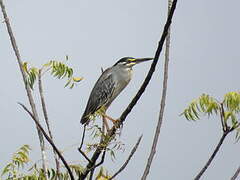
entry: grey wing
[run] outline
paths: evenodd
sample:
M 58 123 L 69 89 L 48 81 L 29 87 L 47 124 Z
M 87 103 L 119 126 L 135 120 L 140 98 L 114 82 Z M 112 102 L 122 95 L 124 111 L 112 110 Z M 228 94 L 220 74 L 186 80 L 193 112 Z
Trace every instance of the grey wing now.
M 85 116 L 91 114 L 95 113 L 98 110 L 104 105 L 106 105 L 113 94 L 113 93 L 115 86 L 112 75 L 108 73 L 107 69 L 101 76 L 96 83 L 90 95 L 85 112 Z

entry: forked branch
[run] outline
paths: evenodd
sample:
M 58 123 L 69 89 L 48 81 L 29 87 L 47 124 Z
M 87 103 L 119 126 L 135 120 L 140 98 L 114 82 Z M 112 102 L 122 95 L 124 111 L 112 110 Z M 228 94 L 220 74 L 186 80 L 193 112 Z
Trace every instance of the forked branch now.
M 130 161 L 132 157 L 136 151 L 139 145 L 142 138 L 142 134 L 138 139 L 137 143 L 136 143 L 127 159 L 117 172 L 108 180 L 112 180 L 114 178 L 124 170 Z
M 23 107 L 23 108 L 30 116 L 34 121 L 37 126 L 41 131 L 46 139 L 50 144 L 61 160 L 66 168 L 70 176 L 71 180 L 74 180 L 74 177 L 72 172 L 68 164 L 64 158 L 61 153 L 53 142 L 52 140 L 47 134 L 43 128 L 40 124 L 35 118 L 31 112 L 26 108 L 26 106 L 21 103 L 17 103 Z

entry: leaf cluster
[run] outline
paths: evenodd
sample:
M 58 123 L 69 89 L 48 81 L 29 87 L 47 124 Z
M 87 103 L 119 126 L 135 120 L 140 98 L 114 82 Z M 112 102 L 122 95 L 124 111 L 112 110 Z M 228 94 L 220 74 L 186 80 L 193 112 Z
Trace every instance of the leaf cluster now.
M 192 101 L 188 106 L 183 112 L 181 115 L 184 115 L 187 120 L 195 120 L 200 119 L 200 115 L 206 115 L 210 116 L 213 114 L 215 114 L 219 116 L 221 120 L 223 128 L 223 130 L 237 130 L 237 136 L 235 137 L 239 138 L 240 133 L 240 129 L 238 128 L 240 124 L 239 122 L 240 104 L 240 93 L 238 92 L 230 92 L 226 94 L 225 93 L 223 100 L 219 102 L 219 101 L 209 95 L 205 94 L 202 95 L 198 98 Z
M 96 178 L 96 180 L 106 180 L 110 179 L 111 176 L 110 176 L 106 170 L 102 167 L 101 167 Z
M 10 162 L 3 168 L 0 179 L 3 178 L 9 180 L 46 180 L 45 176 L 44 171 L 43 169 L 38 167 L 37 163 L 34 163 L 27 171 L 23 169 L 29 164 L 30 160 L 29 155 L 31 149 L 28 145 L 24 145 L 18 149 L 13 155 Z M 70 178 L 68 171 L 65 168 L 57 174 L 57 170 L 52 168 L 48 168 L 50 169 L 47 169 L 47 173 L 48 179 L 54 179 L 57 177 L 62 180 L 69 180 Z M 71 169 L 76 179 L 78 178 L 80 174 L 84 172 L 84 168 L 82 165 L 78 164 L 70 164 L 69 166 Z M 97 175 L 96 179 L 106 178 L 110 178 L 106 172 L 102 167 L 101 169 Z
M 66 171 L 62 171 L 57 174 L 57 173 L 56 169 L 50 168 L 48 170 L 47 168 L 47 173 L 48 179 L 56 179 L 58 176 L 58 179 L 65 180 L 69 180 L 70 178 L 69 173 Z M 30 178 L 38 180 L 39 179 L 45 179 L 44 171 L 43 169 L 38 167 L 37 164 L 35 164 L 28 170 L 32 172 L 28 175 L 23 176 L 26 177 L 30 177 Z M 71 164 L 69 166 L 74 174 L 72 174 L 76 177 L 78 177 L 83 171 L 83 167 L 79 164 Z
M 106 151 L 110 153 L 111 158 L 113 161 L 116 157 L 115 153 L 117 152 L 115 151 L 124 151 L 124 143 L 123 143 L 115 137 L 117 136 L 111 136 L 111 137 L 104 133 L 100 127 L 97 125 L 95 124 L 86 130 L 90 131 L 90 136 L 91 136 L 93 141 L 97 139 L 102 139 L 100 143 L 88 143 L 87 146 L 86 152 L 88 153 L 94 150 L 95 150 L 100 147 L 101 149 Z
M 9 177 L 7 178 L 17 178 L 17 176 L 20 176 L 19 170 L 22 168 L 30 161 L 29 156 L 29 151 L 31 150 L 29 146 L 30 145 L 24 145 L 18 149 L 16 153 L 14 153 L 11 159 L 11 162 L 10 162 L 4 167 L 2 171 L 1 176 L 2 177 L 6 175 Z
M 50 72 L 50 74 L 54 77 L 58 79 L 67 79 L 65 86 L 66 88 L 67 86 L 71 89 L 72 88 L 79 82 L 84 78 L 80 77 L 74 77 L 73 74 L 73 69 L 64 63 L 59 61 L 50 60 L 50 61 L 45 64 L 40 68 L 32 67 L 28 67 L 28 63 L 26 62 L 25 61 L 22 65 L 24 70 L 27 76 L 26 79 L 27 86 L 28 84 L 32 90 L 36 80 L 40 74 L 41 72 L 41 75 L 45 74 L 46 72 Z
M 206 94 L 202 94 L 200 97 L 192 101 L 189 105 L 184 111 L 181 115 L 184 115 L 187 120 L 195 120 L 199 119 L 200 114 L 206 114 L 209 116 L 213 113 L 217 114 L 219 112 L 220 106 L 218 102 L 212 97 Z

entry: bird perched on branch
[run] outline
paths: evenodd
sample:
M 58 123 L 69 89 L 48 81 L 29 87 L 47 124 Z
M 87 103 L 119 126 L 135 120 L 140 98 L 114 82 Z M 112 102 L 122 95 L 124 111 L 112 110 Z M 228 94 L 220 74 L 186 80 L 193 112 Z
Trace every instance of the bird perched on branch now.
M 111 67 L 105 70 L 101 75 L 95 84 L 92 90 L 85 110 L 82 116 L 81 121 L 82 124 L 88 124 L 92 117 L 96 116 L 96 114 L 100 115 L 103 117 L 103 121 L 107 129 L 109 129 L 108 123 L 107 123 L 106 119 L 110 119 L 114 124 L 117 121 L 112 118 L 106 115 L 106 111 L 113 101 L 128 84 L 130 81 L 132 77 L 132 67 L 135 65 L 146 61 L 153 60 L 153 58 L 142 58 L 124 57 L 118 61 Z

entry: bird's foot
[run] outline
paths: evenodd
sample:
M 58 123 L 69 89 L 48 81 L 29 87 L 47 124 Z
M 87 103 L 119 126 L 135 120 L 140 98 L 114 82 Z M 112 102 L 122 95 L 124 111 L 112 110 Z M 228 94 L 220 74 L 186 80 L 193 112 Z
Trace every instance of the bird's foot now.
M 114 119 L 111 117 L 105 114 L 104 117 L 104 118 L 108 119 L 112 122 L 114 127 L 119 128 L 120 126 L 120 119 Z
M 116 119 L 113 123 L 116 128 L 120 128 L 120 119 Z

